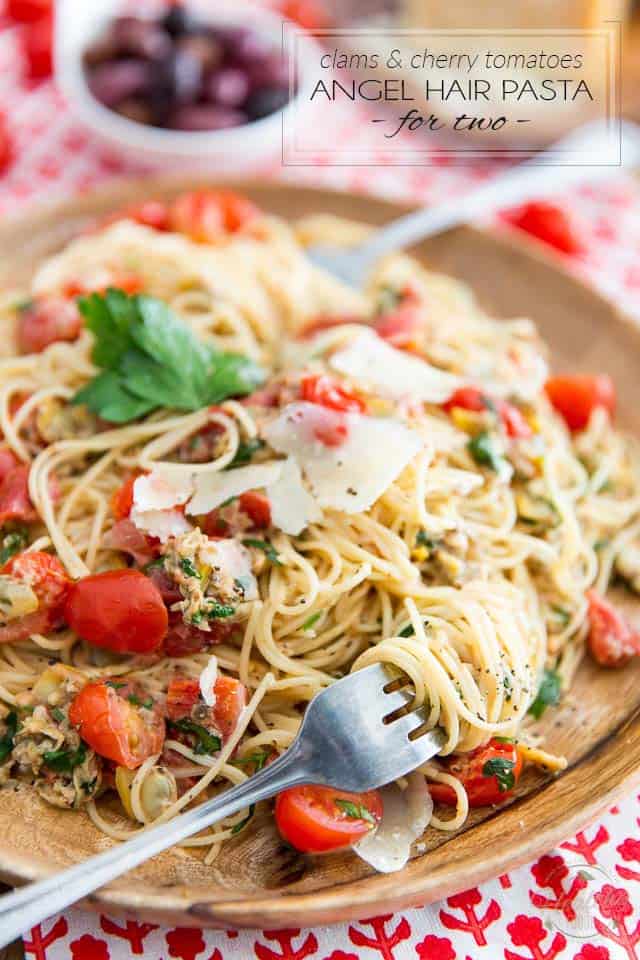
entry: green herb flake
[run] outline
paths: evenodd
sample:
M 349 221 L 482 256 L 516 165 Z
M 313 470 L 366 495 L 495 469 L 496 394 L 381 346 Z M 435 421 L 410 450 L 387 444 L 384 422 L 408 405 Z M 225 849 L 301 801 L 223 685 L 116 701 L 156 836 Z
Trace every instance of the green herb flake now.
M 14 555 L 20 552 L 27 546 L 28 540 L 28 533 L 26 528 L 19 528 L 5 534 L 0 539 L 0 566 L 4 566 Z
M 182 558 L 180 561 L 180 567 L 182 571 L 186 576 L 195 578 L 200 579 L 201 575 L 190 558 Z
M 571 619 L 571 615 L 570 611 L 563 607 L 559 605 L 552 605 L 551 609 L 560 623 L 564 626 L 568 625 Z
M 5 727 L 5 733 L 0 739 L 0 763 L 3 763 L 9 756 L 13 750 L 15 737 L 18 727 L 18 717 L 16 711 L 11 711 L 6 717 L 4 721 Z
M 505 792 L 513 788 L 515 784 L 515 777 L 513 772 L 515 765 L 515 761 L 500 757 L 495 757 L 486 761 L 482 769 L 483 776 L 488 777 L 496 776 L 500 792 Z
M 53 707 L 51 710 L 51 715 L 57 722 L 61 723 L 65 722 L 66 718 L 64 713 L 61 709 L 57 707 Z
M 561 681 L 557 672 L 550 670 L 545 670 L 543 676 L 536 698 L 527 711 L 537 719 L 541 717 L 547 706 L 555 706 L 560 702 L 561 688 Z
M 78 300 L 78 307 L 94 337 L 92 360 L 102 370 L 73 397 L 73 403 L 83 403 L 104 420 L 117 423 L 127 423 L 161 408 L 191 411 L 219 403 L 229 397 L 247 395 L 264 382 L 264 372 L 252 361 L 244 356 L 219 351 L 205 343 L 160 300 L 144 295 L 128 296 L 123 291 L 111 288 L 104 293 L 93 293 Z
M 411 623 L 406 626 L 399 632 L 398 636 L 402 638 L 406 638 L 414 635 L 415 631 L 413 625 Z
M 317 612 L 308 617 L 308 619 L 303 623 L 302 628 L 305 631 L 311 630 L 322 616 L 323 611 L 317 611 Z
M 212 733 L 204 727 L 187 718 L 183 718 L 178 720 L 168 720 L 167 722 L 169 727 L 184 733 L 193 735 L 196 739 L 196 744 L 193 751 L 198 755 L 210 755 L 219 751 L 222 745 L 220 737 Z
M 260 450 L 265 446 L 264 441 L 257 437 L 255 437 L 239 444 L 235 455 L 225 469 L 228 470 L 250 463 L 254 454 Z
M 467 445 L 467 449 L 477 464 L 488 467 L 496 472 L 500 470 L 503 459 L 496 448 L 494 441 L 490 434 L 486 431 L 482 431 L 470 439 Z
M 250 805 L 248 815 L 244 819 L 233 826 L 231 830 L 231 834 L 235 835 L 244 829 L 244 828 L 250 821 L 253 817 L 255 812 L 255 803 Z
M 272 751 L 260 750 L 256 750 L 244 757 L 236 758 L 233 763 L 240 766 L 253 766 L 254 772 L 259 772 L 265 765 L 272 754 Z
M 415 543 L 416 547 L 423 546 L 430 550 L 436 546 L 436 541 L 429 537 L 426 532 L 422 529 L 420 529 L 417 534 L 415 539 Z
M 268 560 L 275 565 L 282 566 L 283 564 L 279 558 L 278 554 L 273 545 L 266 541 L 252 538 L 249 538 L 242 541 L 245 546 L 253 547 L 262 550 L 265 554 Z
M 128 702 L 135 706 L 141 707 L 147 709 L 152 709 L 154 701 L 151 697 L 146 698 L 145 700 L 141 700 L 136 694 L 130 694 L 127 698 Z
M 95 789 L 98 779 L 96 775 L 92 780 L 84 781 L 80 784 L 81 788 L 86 795 L 92 794 Z
M 86 758 L 87 749 L 84 743 L 81 743 L 77 750 L 57 750 L 44 752 L 43 759 L 46 765 L 52 770 L 59 773 L 68 773 L 72 772 L 74 768 L 82 764 Z
M 375 818 L 365 806 L 361 804 L 357 804 L 352 801 L 341 798 L 334 798 L 335 805 L 345 813 L 348 818 L 353 819 L 364 820 L 369 823 L 376 824 Z
M 218 602 L 214 602 L 206 611 L 206 615 L 208 619 L 218 619 L 230 617 L 236 612 L 234 606 L 227 604 L 222 604 Z
M 115 690 L 121 689 L 127 686 L 127 682 L 122 681 L 106 680 L 105 685 Z

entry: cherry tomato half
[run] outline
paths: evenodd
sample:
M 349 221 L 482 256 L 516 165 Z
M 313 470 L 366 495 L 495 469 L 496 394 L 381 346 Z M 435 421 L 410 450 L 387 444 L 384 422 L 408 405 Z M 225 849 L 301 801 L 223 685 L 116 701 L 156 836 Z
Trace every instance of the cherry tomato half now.
M 171 204 L 169 214 L 170 228 L 189 237 L 197 243 L 215 243 L 227 233 L 236 233 L 259 215 L 258 208 L 246 198 L 232 191 L 214 191 L 202 190 L 179 195 Z
M 151 580 L 140 572 L 132 569 L 118 569 L 87 576 L 73 584 L 65 606 L 65 618 L 70 627 L 81 637 L 96 646 L 103 647 L 118 653 L 148 653 L 158 648 L 167 633 L 168 625 L 168 614 L 160 592 Z
M 52 344 L 61 341 L 73 341 L 77 339 L 82 327 L 82 321 L 75 302 L 60 296 L 50 295 L 34 301 L 20 311 L 17 326 L 17 340 L 22 353 L 40 353 Z
M 578 431 L 587 427 L 593 411 L 600 406 L 606 409 L 610 416 L 614 415 L 616 404 L 616 393 L 613 381 L 606 373 L 595 375 L 564 375 L 550 378 L 545 385 L 545 390 L 552 405 L 563 418 L 571 431 Z
M 362 399 L 354 392 L 342 386 L 331 377 L 325 374 L 314 374 L 302 377 L 300 388 L 300 394 L 303 401 L 317 404 L 336 411 L 345 412 L 361 413 L 365 411 L 366 406 Z
M 587 594 L 589 605 L 588 611 L 590 627 L 587 643 L 589 650 L 596 662 L 605 667 L 619 667 L 627 663 L 633 656 L 640 655 L 640 635 L 616 609 L 613 605 L 591 589 Z
M 495 400 L 489 397 L 475 386 L 459 387 L 442 406 L 445 411 L 449 413 L 453 408 L 460 408 L 474 412 L 481 412 L 494 409 L 498 414 L 506 434 L 513 439 L 527 438 L 532 435 L 532 430 L 521 412 L 515 405 L 503 400 Z
M 39 605 L 38 609 L 32 613 L 11 621 L 0 629 L 0 642 L 16 642 L 27 638 L 36 633 L 46 633 L 62 625 L 64 606 L 71 585 L 71 581 L 64 567 L 57 557 L 41 551 L 32 551 L 18 554 L 10 559 L 0 570 L 0 574 L 12 577 L 29 585 L 36 595 Z
M 130 769 L 136 769 L 149 757 L 161 752 L 165 736 L 164 720 L 157 709 L 145 709 L 143 714 L 140 708 L 135 705 L 138 701 L 144 702 L 144 696 L 137 695 L 134 685 L 126 684 L 122 687 L 118 681 L 100 681 L 87 684 L 76 696 L 72 702 L 69 711 L 70 724 L 78 728 L 80 736 L 96 753 Z
M 224 740 L 228 739 L 234 731 L 247 701 L 246 687 L 238 679 L 219 675 L 216 680 L 213 689 L 215 700 L 210 712 L 210 725 L 219 732 Z M 167 715 L 172 721 L 190 717 L 196 704 L 203 704 L 199 682 L 197 679 L 174 678 L 168 686 L 166 706 Z M 205 726 L 209 725 L 206 721 Z
M 113 515 L 118 521 L 123 520 L 129 517 L 133 504 L 134 493 L 133 488 L 138 475 L 134 474 L 127 479 L 123 483 L 113 494 L 111 498 L 110 504 Z
M 342 791 L 332 788 L 313 785 L 306 785 L 285 790 L 276 798 L 275 813 L 277 826 L 283 839 L 302 852 L 319 853 L 351 846 L 369 832 L 382 818 L 383 807 L 381 795 L 375 790 L 360 794 Z
M 510 795 L 521 774 L 523 762 L 521 752 L 516 744 L 511 741 L 493 737 L 488 743 L 467 754 L 453 757 L 447 764 L 447 771 L 461 781 L 467 793 L 470 807 L 478 807 L 503 803 Z M 457 803 L 454 789 L 445 783 L 429 783 L 429 789 L 434 802 L 453 806 Z

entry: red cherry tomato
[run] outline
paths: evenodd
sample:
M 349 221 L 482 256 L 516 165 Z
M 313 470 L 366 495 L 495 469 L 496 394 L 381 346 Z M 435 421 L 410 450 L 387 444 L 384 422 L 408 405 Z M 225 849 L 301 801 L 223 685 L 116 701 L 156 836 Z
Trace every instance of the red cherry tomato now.
M 44 79 L 52 75 L 53 68 L 53 17 L 50 13 L 24 26 L 23 47 L 29 77 L 35 80 Z
M 125 212 L 126 217 L 133 220 L 138 223 L 149 227 L 158 231 L 167 231 L 169 228 L 169 208 L 164 202 L 155 200 L 150 200 L 128 208 Z
M 24 640 L 36 633 L 45 633 L 62 626 L 64 606 L 71 584 L 65 569 L 56 556 L 40 551 L 32 551 L 18 554 L 10 559 L 0 570 L 0 574 L 8 576 L 27 584 L 32 588 L 38 600 L 39 605 L 38 610 L 10 622 L 0 628 L 0 643 Z
M 75 303 L 63 297 L 51 295 L 32 302 L 21 311 L 18 318 L 17 333 L 18 344 L 22 353 L 40 353 L 56 341 L 75 341 L 80 333 L 82 325 L 81 317 Z
M 613 381 L 606 373 L 596 375 L 563 375 L 550 378 L 545 385 L 545 390 L 552 405 L 563 418 L 571 431 L 578 431 L 587 427 L 594 409 L 602 407 L 613 417 L 616 406 L 616 393 Z
M 447 771 L 461 781 L 467 792 L 470 807 L 478 807 L 502 803 L 511 796 L 512 790 L 520 776 L 523 764 L 521 752 L 516 743 L 493 738 L 488 743 L 465 755 L 456 756 L 448 762 Z M 455 792 L 449 785 L 441 783 L 429 783 L 429 790 L 435 802 L 455 806 L 456 802 Z
M 0 113 L 0 176 L 4 174 L 10 167 L 13 161 L 14 155 L 13 143 L 9 131 L 4 113 Z
M 612 604 L 592 590 L 586 592 L 589 603 L 588 611 L 590 627 L 587 643 L 592 656 L 602 667 L 619 667 L 627 663 L 631 658 L 640 654 L 640 635 L 615 608 Z
M 84 577 L 73 585 L 65 607 L 65 618 L 70 627 L 81 637 L 96 646 L 103 647 L 118 653 L 148 653 L 158 648 L 167 633 L 168 617 L 160 592 L 148 577 L 133 569 L 117 569 Z
M 7 16 L 19 22 L 32 22 L 40 19 L 52 11 L 52 0 L 5 0 L 5 7 Z
M 0 527 L 10 520 L 16 520 L 26 523 L 33 523 L 37 518 L 37 513 L 31 501 L 29 494 L 28 482 L 30 467 L 26 464 L 20 464 L 9 471 L 0 484 Z
M 248 516 L 255 528 L 264 529 L 270 526 L 271 522 L 271 509 L 269 500 L 266 495 L 256 491 L 248 491 L 240 495 L 239 500 L 240 509 Z
M 118 521 L 129 517 L 133 504 L 133 488 L 136 480 L 140 474 L 133 474 L 115 491 L 111 498 L 110 505 L 113 514 Z
M 247 693 L 245 686 L 235 678 L 224 676 L 218 676 L 213 687 L 215 702 L 211 708 L 209 724 L 205 721 L 203 725 L 215 727 L 225 741 L 231 736 L 246 705 Z M 166 705 L 167 715 L 172 721 L 190 717 L 196 704 L 203 704 L 199 681 L 194 679 L 176 678 L 169 683 Z
M 214 243 L 227 233 L 236 233 L 258 216 L 258 208 L 246 198 L 231 191 L 212 191 L 202 190 L 179 195 L 170 206 L 169 215 L 170 228 L 189 237 L 197 243 Z
M 354 392 L 342 386 L 330 376 L 325 374 L 305 375 L 301 381 L 300 387 L 302 400 L 342 412 L 350 412 L 361 413 L 365 411 L 366 406 L 362 399 Z
M 145 709 L 144 713 L 134 704 L 140 700 L 144 701 L 144 696 L 137 693 L 133 685 L 117 686 L 118 681 L 113 681 L 113 686 L 108 682 L 100 681 L 87 684 L 75 697 L 69 708 L 69 722 L 77 728 L 81 737 L 95 752 L 119 765 L 132 769 L 139 767 L 147 758 L 161 752 L 165 737 L 165 722 L 157 709 Z M 133 702 L 128 697 L 135 698 Z
M 419 307 L 421 300 L 410 287 L 403 291 L 401 300 L 394 308 L 381 315 L 374 321 L 373 328 L 377 334 L 393 346 L 400 349 L 410 347 L 415 341 L 421 327 L 421 323 Z
M 313 785 L 289 788 L 277 796 L 275 808 L 276 823 L 283 839 L 302 852 L 319 853 L 351 846 L 369 832 L 382 818 L 383 806 L 380 794 L 376 790 L 359 794 Z
M 575 255 L 581 253 L 583 249 L 583 245 L 578 235 L 576 226 L 572 218 L 562 209 L 556 205 L 545 201 L 535 201 L 502 213 L 502 219 L 511 225 L 527 233 L 557 250 L 568 255 Z
M 518 408 L 507 401 L 493 399 L 489 397 L 476 387 L 470 386 L 457 389 L 449 399 L 442 406 L 445 411 L 449 413 L 455 408 L 460 408 L 475 412 L 481 412 L 494 409 L 500 417 L 503 426 L 508 436 L 515 439 L 531 437 L 532 433 L 531 428 Z

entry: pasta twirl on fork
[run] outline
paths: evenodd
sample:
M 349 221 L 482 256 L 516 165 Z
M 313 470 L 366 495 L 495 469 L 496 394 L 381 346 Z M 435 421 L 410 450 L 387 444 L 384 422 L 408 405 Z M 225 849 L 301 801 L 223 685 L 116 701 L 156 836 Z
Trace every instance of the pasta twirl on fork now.
M 82 810 L 114 840 L 243 780 L 289 747 L 312 696 L 340 675 L 378 661 L 404 680 L 447 739 L 440 755 L 406 784 L 361 796 L 309 786 L 279 796 L 274 813 L 283 836 L 304 851 L 320 851 L 353 844 L 372 862 L 371 839 L 399 797 L 422 811 L 410 841 L 427 825 L 453 831 L 465 821 L 469 807 L 500 803 L 510 797 L 525 761 L 560 770 L 564 761 L 541 747 L 534 721 L 566 691 L 586 647 L 602 666 L 619 666 L 640 651 L 638 634 L 603 597 L 613 574 L 640 588 L 640 477 L 636 444 L 611 426 L 616 394 L 606 375 L 549 377 L 544 346 L 528 320 L 499 323 L 484 315 L 465 288 L 400 254 L 382 262 L 363 293 L 347 289 L 306 261 L 304 242 L 359 236 L 360 227 L 320 215 L 291 227 L 243 202 L 231 233 L 215 211 L 236 203 L 231 193 L 209 191 L 190 201 L 194 224 L 174 223 L 169 204 L 155 230 L 142 204 L 104 222 L 40 266 L 28 290 L 4 292 L 0 301 L 5 357 L 0 368 L 0 782 L 31 781 L 47 802 Z M 251 825 L 252 810 L 185 842 L 212 861 L 223 844 Z

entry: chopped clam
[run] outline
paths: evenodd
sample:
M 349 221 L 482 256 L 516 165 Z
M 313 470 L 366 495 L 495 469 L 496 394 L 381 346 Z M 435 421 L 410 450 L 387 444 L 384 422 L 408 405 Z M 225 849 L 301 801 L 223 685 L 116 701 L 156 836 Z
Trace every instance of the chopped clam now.
M 176 802 L 177 798 L 177 785 L 173 775 L 166 767 L 153 767 L 145 776 L 140 789 L 140 805 L 144 819 L 140 822 L 147 823 L 153 821 L 162 814 L 167 807 Z M 131 801 L 131 787 L 137 771 L 118 766 L 116 770 L 115 778 L 116 788 L 127 815 L 132 820 L 136 819 Z
M 5 575 L 0 575 L 0 627 L 10 621 L 27 615 L 37 611 L 39 604 L 36 595 L 30 586 L 25 583 Z

